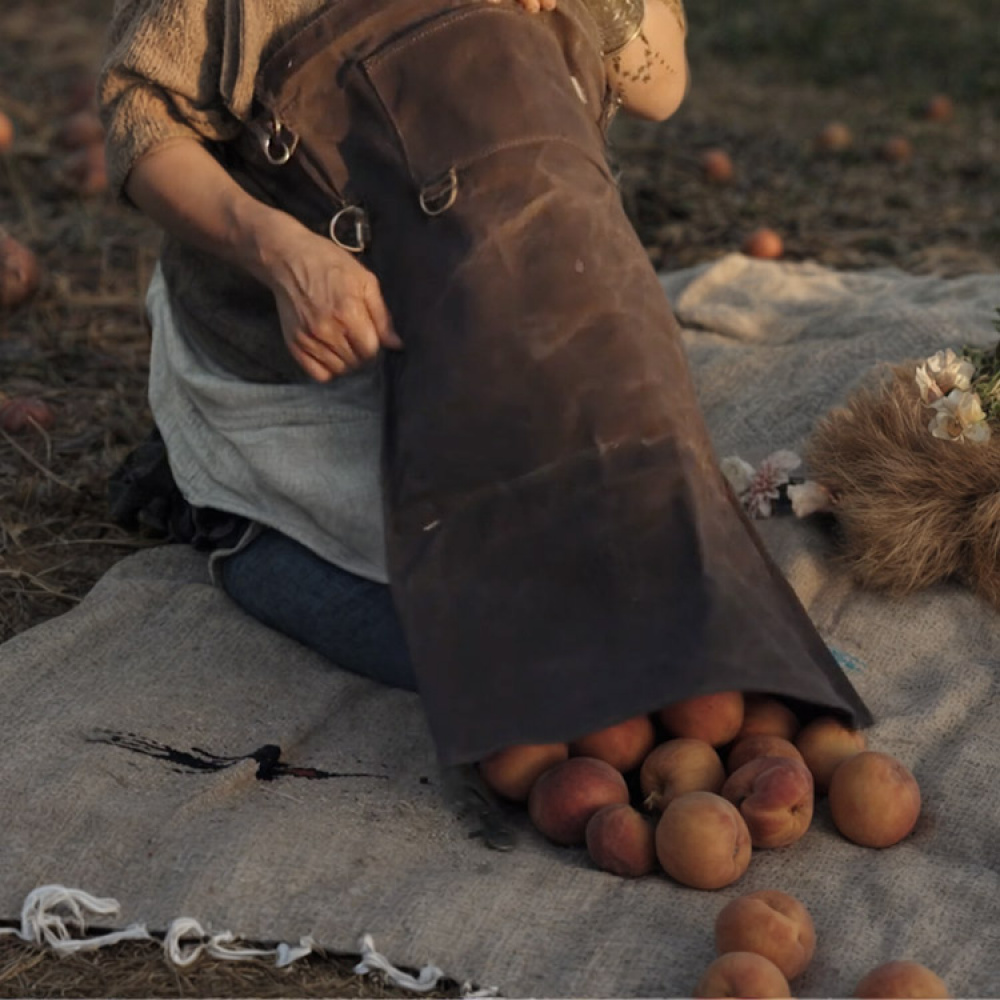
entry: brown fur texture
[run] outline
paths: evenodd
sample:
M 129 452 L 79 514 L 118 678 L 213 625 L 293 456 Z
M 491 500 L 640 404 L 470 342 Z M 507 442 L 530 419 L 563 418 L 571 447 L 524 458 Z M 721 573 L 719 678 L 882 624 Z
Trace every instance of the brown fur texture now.
M 914 374 L 918 361 L 888 368 L 877 381 L 858 390 L 843 406 L 821 419 L 805 450 L 810 477 L 828 488 L 836 499 L 835 513 L 842 532 L 844 556 L 859 584 L 901 595 L 947 579 L 961 580 L 1000 610 L 1000 428 L 985 445 L 936 439 L 928 429 L 933 412 L 921 401 Z

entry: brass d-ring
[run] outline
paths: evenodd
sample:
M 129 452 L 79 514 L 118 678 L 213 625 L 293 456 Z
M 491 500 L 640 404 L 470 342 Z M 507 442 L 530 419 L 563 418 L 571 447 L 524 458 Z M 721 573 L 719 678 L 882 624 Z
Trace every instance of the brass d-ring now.
M 443 175 L 424 186 L 419 195 L 419 201 L 422 211 L 429 216 L 436 216 L 442 214 L 452 207 L 457 199 L 458 187 L 457 171 L 453 166 Z

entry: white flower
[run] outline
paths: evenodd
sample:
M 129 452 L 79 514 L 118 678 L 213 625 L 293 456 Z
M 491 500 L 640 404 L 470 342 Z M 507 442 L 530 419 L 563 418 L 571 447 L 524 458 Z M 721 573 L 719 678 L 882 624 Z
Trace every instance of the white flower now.
M 991 431 L 977 394 L 955 388 L 943 398 L 933 403 L 935 415 L 928 426 L 934 436 L 941 439 L 974 443 L 984 443 L 990 440 Z
M 925 363 L 917 367 L 915 377 L 923 403 L 932 404 L 954 390 L 968 391 L 971 387 L 971 379 L 975 372 L 975 367 L 970 361 L 960 358 L 950 348 L 930 356 Z
M 789 485 L 786 490 L 792 506 L 793 512 L 797 517 L 802 518 L 815 513 L 833 511 L 835 502 L 833 496 L 828 489 L 816 481 L 807 480 L 801 484 Z
M 766 518 L 772 514 L 772 502 L 778 499 L 780 487 L 788 483 L 790 472 L 801 466 L 801 459 L 793 451 L 781 450 L 774 453 L 763 460 L 749 485 L 743 498 L 743 505 L 750 516 L 756 518 Z
M 720 468 L 724 477 L 729 483 L 737 497 L 741 497 L 747 490 L 754 477 L 754 467 L 737 456 L 728 456 L 720 461 Z

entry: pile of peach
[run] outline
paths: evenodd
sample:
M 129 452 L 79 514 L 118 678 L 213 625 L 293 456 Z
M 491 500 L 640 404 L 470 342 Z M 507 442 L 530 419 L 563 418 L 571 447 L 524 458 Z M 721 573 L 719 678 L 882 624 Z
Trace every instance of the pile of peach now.
M 796 898 L 779 890 L 763 890 L 733 899 L 722 908 L 715 920 L 715 946 L 719 956 L 706 970 L 695 987 L 692 996 L 700 998 L 782 998 L 791 996 L 789 981 L 803 973 L 813 958 L 817 941 L 814 923 L 806 907 Z M 944 982 L 928 968 L 910 960 L 894 960 L 869 971 L 856 985 L 853 996 L 857 998 L 947 998 L 949 994 Z
M 479 762 L 483 779 L 498 795 L 527 804 L 531 821 L 550 841 L 562 845 L 585 845 L 597 867 L 624 876 L 644 876 L 659 867 L 678 882 L 699 889 L 717 889 L 736 881 L 748 868 L 752 849 L 788 847 L 804 835 L 812 822 L 815 793 L 828 794 L 832 821 L 841 835 L 862 846 L 883 848 L 899 842 L 914 828 L 920 809 L 920 791 L 910 770 L 890 755 L 867 750 L 865 736 L 832 716 L 819 717 L 803 725 L 786 703 L 767 695 L 723 692 L 672 704 L 649 716 L 638 716 L 566 744 L 524 745 L 504 749 Z M 640 792 L 633 802 L 625 774 L 637 779 Z

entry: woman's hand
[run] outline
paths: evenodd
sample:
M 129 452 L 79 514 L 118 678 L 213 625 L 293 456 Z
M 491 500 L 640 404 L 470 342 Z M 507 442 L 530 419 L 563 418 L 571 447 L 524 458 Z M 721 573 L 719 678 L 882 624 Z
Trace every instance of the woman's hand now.
M 526 11 L 533 13 L 537 13 L 542 10 L 551 11 L 556 8 L 556 0 L 516 0 Z M 490 2 L 499 3 L 503 0 L 490 0 Z

